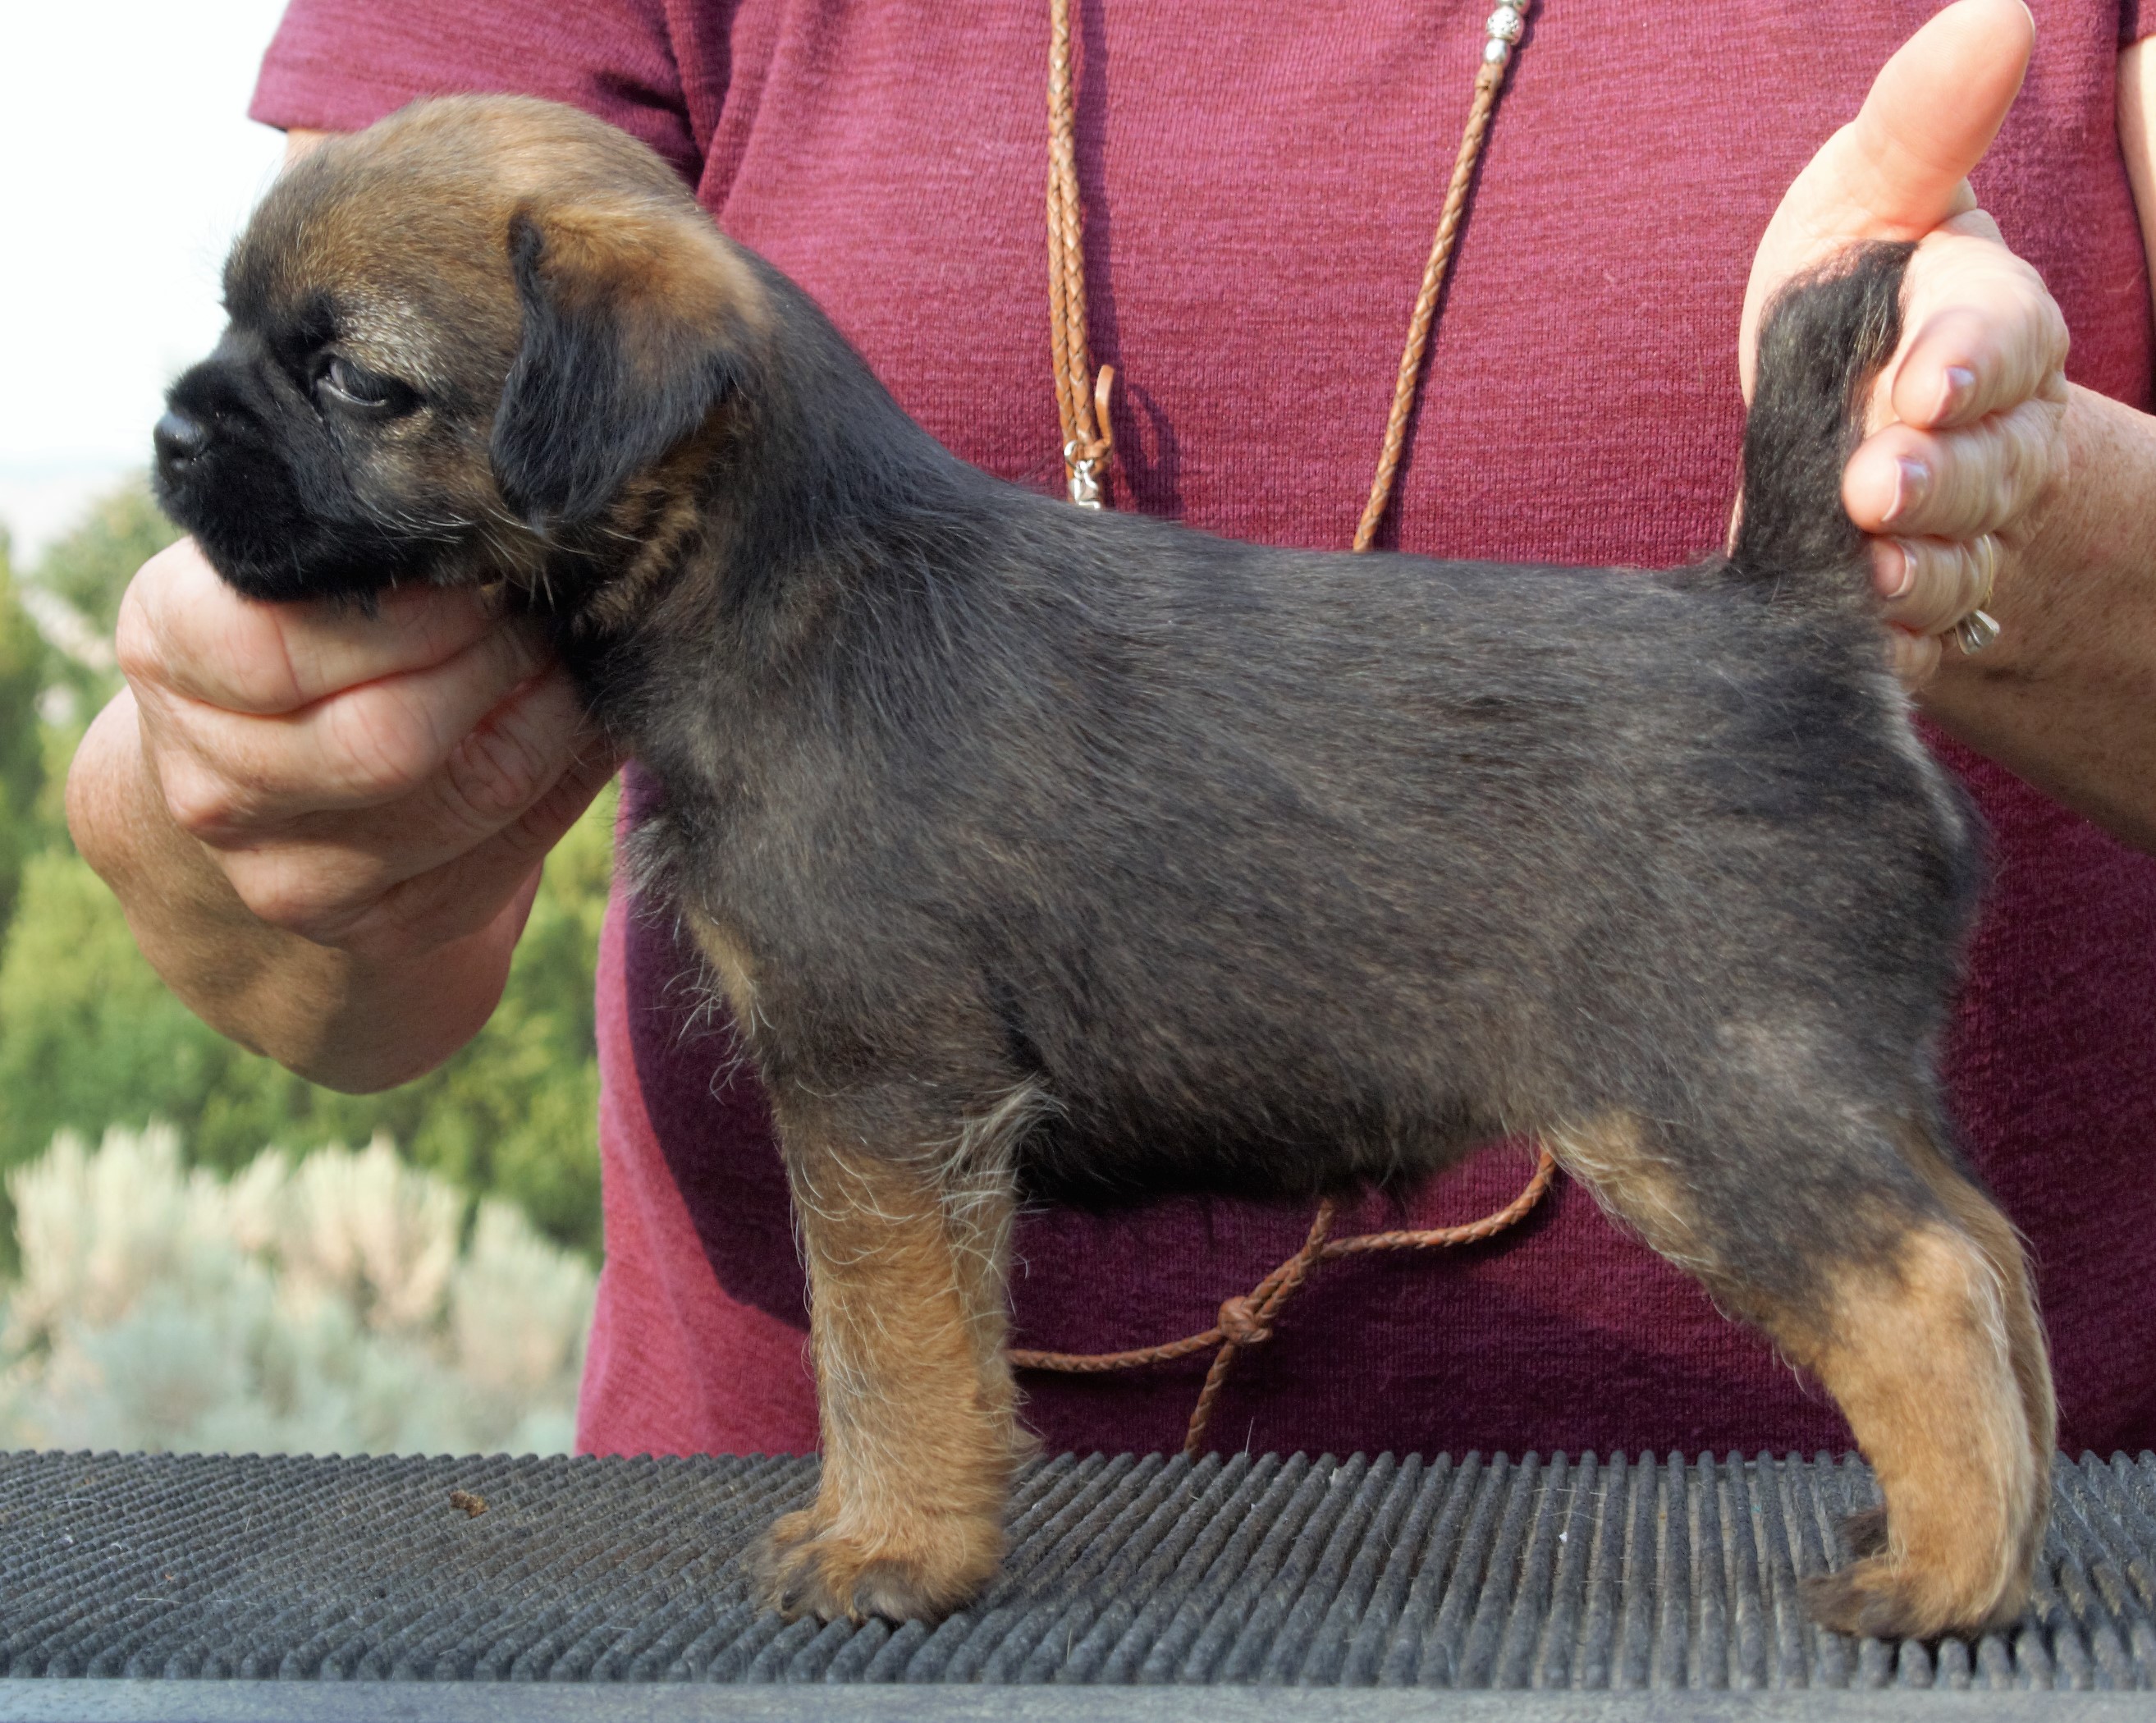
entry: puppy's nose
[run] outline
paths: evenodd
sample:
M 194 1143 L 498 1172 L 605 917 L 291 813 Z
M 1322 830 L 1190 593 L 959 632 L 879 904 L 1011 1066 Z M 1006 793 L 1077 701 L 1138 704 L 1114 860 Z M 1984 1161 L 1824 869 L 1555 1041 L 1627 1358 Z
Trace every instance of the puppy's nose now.
M 170 466 L 182 465 L 199 456 L 208 445 L 210 431 L 202 422 L 175 409 L 166 411 L 153 429 L 153 440 L 160 464 Z

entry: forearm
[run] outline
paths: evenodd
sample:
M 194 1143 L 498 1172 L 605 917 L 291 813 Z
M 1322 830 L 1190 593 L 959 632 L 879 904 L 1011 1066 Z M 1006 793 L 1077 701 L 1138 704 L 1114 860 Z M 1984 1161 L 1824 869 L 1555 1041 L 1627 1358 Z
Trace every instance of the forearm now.
M 141 950 L 182 1001 L 218 1031 L 321 1084 L 352 1092 L 373 1092 L 424 1073 L 476 1034 L 497 1002 L 531 892 L 528 887 L 480 931 L 426 952 L 368 958 L 333 949 L 269 924 L 249 912 L 203 846 L 173 822 L 141 743 L 132 696 L 123 692 L 96 719 L 80 748 L 68 782 L 68 820 L 79 849 L 118 897 Z
M 2001 575 L 1989 607 L 2004 630 L 1996 645 L 1972 658 L 1953 654 L 1922 698 L 1925 712 L 1948 732 L 2137 847 L 2156 851 L 2156 419 L 2076 387 L 2065 419 L 2067 460 L 2018 556 Z

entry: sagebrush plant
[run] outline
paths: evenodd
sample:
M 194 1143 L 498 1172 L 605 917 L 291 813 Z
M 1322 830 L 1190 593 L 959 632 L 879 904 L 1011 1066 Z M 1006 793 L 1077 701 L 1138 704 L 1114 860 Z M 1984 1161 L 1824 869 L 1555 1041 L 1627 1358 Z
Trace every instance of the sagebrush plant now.
M 326 1146 L 297 1160 L 273 1149 L 229 1177 L 185 1165 L 177 1133 L 158 1124 L 142 1130 L 110 1129 L 95 1150 L 70 1133 L 6 1180 L 17 1211 L 22 1273 L 7 1295 L 0 1345 L 0 1445 L 172 1452 L 436 1453 L 567 1451 L 595 1278 L 586 1260 L 545 1240 L 511 1204 L 470 1200 L 442 1177 L 404 1163 L 382 1138 L 359 1151 Z

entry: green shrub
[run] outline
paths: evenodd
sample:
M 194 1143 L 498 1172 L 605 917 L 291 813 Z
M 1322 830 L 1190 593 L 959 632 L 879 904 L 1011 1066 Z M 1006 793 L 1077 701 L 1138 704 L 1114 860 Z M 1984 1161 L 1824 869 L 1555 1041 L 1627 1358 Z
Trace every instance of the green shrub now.
M 40 637 L 15 596 L 7 535 L 0 531 L 0 928 L 6 928 L 16 899 L 23 867 L 30 852 L 49 836 L 38 818 L 39 794 L 47 776 L 38 699 L 45 687 L 50 661 Z
M 90 504 L 74 527 L 48 547 L 28 577 L 67 625 L 48 656 L 49 679 L 45 744 L 48 795 L 38 809 L 45 831 L 65 841 L 59 797 L 67 762 L 89 721 L 121 687 L 109 646 L 126 588 L 141 563 L 182 535 L 162 513 L 151 496 L 145 476 L 131 477 Z

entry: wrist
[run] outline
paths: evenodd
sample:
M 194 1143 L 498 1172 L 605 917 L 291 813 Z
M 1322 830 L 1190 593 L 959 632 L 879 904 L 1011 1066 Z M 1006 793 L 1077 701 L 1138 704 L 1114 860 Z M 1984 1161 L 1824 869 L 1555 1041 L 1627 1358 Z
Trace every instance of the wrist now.
M 359 1093 L 386 1088 L 423 1075 L 456 1052 L 482 1026 L 498 1000 L 537 881 L 537 867 L 481 928 L 424 949 L 405 944 L 393 955 L 342 951 L 266 923 L 249 911 L 205 846 L 173 821 L 142 741 L 132 697 L 124 691 L 92 723 L 69 769 L 66 800 L 69 830 L 83 857 L 115 892 L 143 956 L 187 1008 L 227 1037 L 323 1086 Z
M 406 951 L 393 958 L 358 955 L 313 946 L 314 959 L 259 973 L 243 1004 L 242 1014 L 264 1029 L 259 1050 L 311 1083 L 352 1094 L 378 1092 L 423 1077 L 462 1049 L 484 1026 L 499 1002 L 538 881 L 536 868 L 531 879 L 486 926 L 427 951 Z
M 156 944 L 162 933 L 200 928 L 195 968 L 205 971 L 196 985 L 208 985 L 219 970 L 246 964 L 257 934 L 270 932 L 249 915 L 203 847 L 172 820 L 142 741 L 133 695 L 125 688 L 94 718 L 69 764 L 64 805 L 69 831 L 80 856 L 114 892 L 141 944 L 146 929 Z M 162 964 L 159 971 L 186 996 Z

